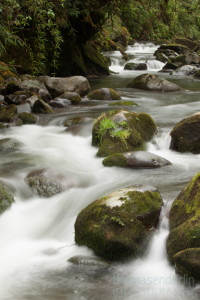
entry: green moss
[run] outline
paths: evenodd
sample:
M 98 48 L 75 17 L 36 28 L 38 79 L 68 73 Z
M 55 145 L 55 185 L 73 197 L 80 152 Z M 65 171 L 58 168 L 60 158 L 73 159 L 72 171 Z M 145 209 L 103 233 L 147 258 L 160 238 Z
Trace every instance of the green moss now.
M 156 131 L 156 126 L 152 118 L 147 114 L 143 113 L 137 114 L 139 113 L 130 112 L 127 110 L 113 110 L 109 112 L 102 114 L 95 122 L 93 127 L 92 138 L 92 144 L 95 146 L 99 146 L 98 156 L 107 156 L 112 154 L 136 150 L 140 150 L 144 149 L 145 142 L 151 139 L 153 135 Z M 108 122 L 109 126 L 104 126 L 104 121 L 107 125 Z M 104 130 L 101 129 L 102 126 Z
M 35 113 L 51 113 L 49 114 L 53 113 L 53 109 L 46 103 L 41 99 L 40 99 L 36 101 L 33 106 L 32 111 Z
M 2 213 L 10 207 L 14 201 L 14 199 L 10 193 L 7 189 L 7 188 L 4 187 L 4 185 L 0 183 L 0 213 Z
M 109 201 L 109 195 L 93 202 L 78 215 L 75 225 L 75 233 L 76 231 L 75 240 L 80 245 L 86 245 L 94 250 L 96 254 L 109 259 L 121 259 L 131 255 L 135 256 L 142 251 L 144 244 L 147 239 L 150 230 L 157 224 L 160 211 L 162 204 L 162 200 L 158 193 L 149 191 L 144 193 L 134 192 L 130 193 L 128 192 L 119 200 L 123 202 L 121 206 L 110 207 L 105 204 Z M 145 202 L 142 204 L 139 202 Z
M 18 118 L 22 120 L 23 124 L 35 124 L 37 120 L 35 116 L 34 115 L 29 113 L 23 112 L 24 113 L 20 113 L 18 116 Z
M 116 153 L 118 154 L 114 154 L 109 156 L 104 159 L 102 163 L 103 163 L 104 166 L 111 167 L 113 166 L 126 167 L 127 163 L 127 159 L 125 157 L 122 153 Z
M 91 92 L 87 95 L 88 99 L 93 100 L 120 100 L 121 98 L 120 94 L 118 93 L 114 90 L 110 88 L 100 88 L 102 89 L 98 89 Z
M 116 101 L 118 102 L 113 102 L 108 105 L 111 106 L 133 106 L 133 105 L 137 106 L 137 104 L 135 102 L 131 101 Z
M 181 121 L 174 127 L 170 134 L 172 139 L 171 142 L 170 148 L 179 152 L 191 152 L 196 154 L 200 153 L 200 114 L 195 114 L 197 115 L 192 115 Z
M 200 280 L 200 248 L 190 248 L 179 252 L 174 256 L 174 260 L 176 265 L 176 271 L 180 274 L 184 276 L 190 276 L 195 279 L 198 280 Z
M 0 122 L 2 122 L 9 123 L 13 121 L 13 114 L 5 111 L 4 112 L 0 112 Z

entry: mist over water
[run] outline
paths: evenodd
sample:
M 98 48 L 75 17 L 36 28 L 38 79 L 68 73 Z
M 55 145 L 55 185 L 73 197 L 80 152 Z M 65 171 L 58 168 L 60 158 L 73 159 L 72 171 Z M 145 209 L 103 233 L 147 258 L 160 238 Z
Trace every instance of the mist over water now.
M 131 89 L 125 87 L 129 80 L 145 71 L 123 71 L 123 62 L 119 51 L 111 55 L 112 64 L 111 69 L 120 72 L 109 77 L 92 79 L 91 83 L 93 88 L 100 87 L 109 87 L 118 88 L 122 95 L 123 100 L 132 100 L 139 105 L 131 107 L 133 111 L 150 113 L 158 126 L 158 134 L 147 146 L 148 151 L 159 155 L 171 161 L 172 165 L 158 169 L 146 170 L 133 170 L 117 168 L 105 168 L 102 164 L 102 159 L 96 157 L 97 149 L 91 145 L 91 133 L 94 118 L 103 111 L 114 108 L 106 102 L 94 101 L 92 106 L 76 107 L 76 112 L 68 110 L 64 113 L 46 117 L 45 124 L 35 125 L 28 125 L 8 129 L 5 133 L 1 133 L 0 138 L 11 137 L 23 143 L 22 148 L 14 153 L 0 154 L 0 180 L 8 185 L 15 197 L 15 203 L 10 209 L 0 216 L 0 300 L 27 300 L 102 299 L 173 300 L 197 300 L 192 281 L 188 278 L 181 278 L 176 275 L 174 268 L 168 262 L 165 247 L 166 240 L 168 233 L 168 215 L 171 204 L 183 187 L 199 170 L 200 155 L 196 155 L 189 153 L 182 154 L 170 150 L 170 132 L 174 125 L 188 115 L 197 111 L 200 107 L 199 92 L 195 91 L 174 93 L 152 93 Z M 93 201 L 116 189 L 134 184 L 144 184 L 156 186 L 162 195 L 164 202 L 159 225 L 142 257 L 122 263 L 113 263 L 109 270 L 101 272 L 74 267 L 67 260 L 71 257 L 77 255 L 94 256 L 94 252 L 86 247 L 78 247 L 74 241 L 74 223 L 77 215 L 83 208 Z M 65 187 L 64 192 L 50 198 L 43 198 L 35 196 L 24 182 L 24 178 L 32 171 L 43 168 L 52 170 L 56 174 L 61 174 L 61 180 Z M 143 62 L 147 60 L 148 70 L 158 71 L 163 66 L 153 58 L 153 52 L 158 48 L 154 44 L 137 44 L 128 47 L 127 53 L 135 55 L 134 59 Z M 65 120 L 78 115 L 87 118 L 86 122 L 67 131 L 63 124 Z M 171 77 L 173 81 L 178 81 L 185 86 L 185 78 Z M 193 79 L 187 78 L 188 84 L 193 87 Z

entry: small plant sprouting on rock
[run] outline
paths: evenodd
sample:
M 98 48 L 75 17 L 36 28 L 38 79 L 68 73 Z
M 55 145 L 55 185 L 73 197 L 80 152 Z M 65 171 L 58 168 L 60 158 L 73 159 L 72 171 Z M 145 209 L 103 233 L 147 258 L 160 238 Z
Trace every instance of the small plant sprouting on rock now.
M 116 223 L 117 223 L 122 226 L 126 226 L 125 225 L 120 219 L 121 218 L 113 217 L 110 219 L 115 222 Z

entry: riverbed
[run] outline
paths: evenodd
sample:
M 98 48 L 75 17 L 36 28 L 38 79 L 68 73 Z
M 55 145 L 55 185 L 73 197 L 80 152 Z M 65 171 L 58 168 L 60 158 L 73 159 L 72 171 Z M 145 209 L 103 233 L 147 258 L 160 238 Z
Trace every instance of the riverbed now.
M 90 82 L 93 90 L 100 87 L 112 87 L 122 94 L 122 100 L 134 101 L 137 105 L 127 107 L 132 111 L 149 113 L 155 121 L 158 127 L 158 133 L 152 141 L 148 143 L 147 150 L 164 157 L 173 164 L 159 169 L 139 170 L 116 168 L 107 168 L 102 165 L 102 158 L 96 158 L 97 148 L 91 146 L 91 133 L 94 120 L 101 112 L 117 108 L 108 101 L 89 101 L 85 99 L 80 106 L 71 106 L 64 111 L 58 111 L 53 115 L 47 115 L 40 119 L 38 125 L 28 125 L 10 128 L 0 133 L 0 138 L 15 138 L 23 144 L 22 148 L 15 153 L 0 153 L 0 179 L 11 189 L 16 202 L 0 218 L 0 300 L 62 300 L 66 299 L 75 300 L 105 299 L 126 300 L 132 299 L 143 300 L 195 300 L 199 299 L 195 291 L 194 284 L 187 278 L 179 278 L 174 269 L 168 262 L 165 247 L 168 231 L 168 217 L 171 204 L 187 182 L 199 171 L 200 156 L 189 153 L 183 154 L 170 150 L 170 132 L 177 122 L 200 109 L 200 82 L 191 76 L 171 75 L 159 72 L 164 64 L 155 60 L 153 53 L 158 47 L 150 43 L 130 45 L 126 51 L 133 62 L 147 62 L 148 71 L 123 71 L 124 63 L 119 52 L 107 54 L 111 59 L 111 70 L 116 73 L 105 77 L 92 78 Z M 164 203 L 159 224 L 144 255 L 136 260 L 131 260 L 121 263 L 113 263 L 109 269 L 102 271 L 73 266 L 67 259 L 75 255 L 95 256 L 92 250 L 85 247 L 78 247 L 74 241 L 74 223 L 79 212 L 91 202 L 118 188 L 140 184 L 144 184 L 156 186 L 161 193 Z M 43 169 L 50 169 L 59 174 L 64 174 L 66 179 L 66 190 L 62 193 L 49 198 L 42 198 L 34 195 L 23 180 L 32 170 Z M 147 72 L 157 74 L 180 85 L 184 90 L 180 92 L 158 93 L 126 88 L 127 83 L 134 77 Z M 80 118 L 78 124 L 65 128 L 64 122 L 73 118 Z

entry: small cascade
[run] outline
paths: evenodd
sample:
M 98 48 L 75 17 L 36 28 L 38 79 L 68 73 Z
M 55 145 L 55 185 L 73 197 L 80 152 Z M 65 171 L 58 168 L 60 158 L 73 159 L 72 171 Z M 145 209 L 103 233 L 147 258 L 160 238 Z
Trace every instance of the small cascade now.
M 157 60 L 148 60 L 147 63 L 147 69 L 151 71 L 158 71 L 162 69 L 165 64 Z

